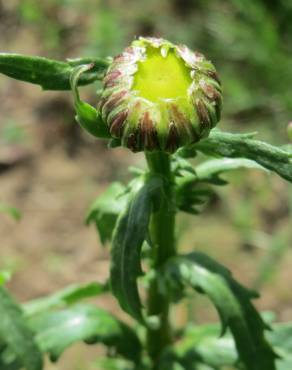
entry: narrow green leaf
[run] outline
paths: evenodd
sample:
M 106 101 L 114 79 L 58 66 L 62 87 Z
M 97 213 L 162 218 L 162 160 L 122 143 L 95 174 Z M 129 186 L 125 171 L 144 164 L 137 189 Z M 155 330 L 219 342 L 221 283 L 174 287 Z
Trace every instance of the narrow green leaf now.
M 195 144 L 188 148 L 180 150 L 179 154 L 184 157 L 184 156 L 191 157 L 195 155 L 198 150 L 208 155 L 235 158 L 246 158 L 254 161 L 263 167 L 276 173 L 280 176 L 289 181 L 292 182 L 292 152 L 266 143 L 261 141 L 252 139 L 255 134 L 234 134 L 222 132 L 217 129 L 211 131 L 209 137 Z
M 113 231 L 118 217 L 125 209 L 129 198 L 129 194 L 126 190 L 126 187 L 120 183 L 114 182 L 107 188 L 105 192 L 100 195 L 94 202 L 91 206 L 86 217 L 86 224 L 88 225 L 94 223 L 99 233 L 102 244 L 105 244 L 106 242 L 111 240 Z
M 23 304 L 23 309 L 26 317 L 38 314 L 42 312 L 47 311 L 50 309 L 72 304 L 77 302 L 83 299 L 88 298 L 95 297 L 107 291 L 107 285 L 95 282 L 86 284 L 77 284 L 69 286 L 62 290 L 50 296 L 36 299 L 27 303 Z
M 148 227 L 152 210 L 154 206 L 155 200 L 161 196 L 162 184 L 162 180 L 159 176 L 148 179 L 142 188 L 134 195 L 125 211 L 121 215 L 118 220 L 114 233 L 111 254 L 111 285 L 113 293 L 118 300 L 122 308 L 128 313 L 141 322 L 143 322 L 141 310 L 141 305 L 137 285 L 137 279 L 141 272 L 140 259 L 141 249 L 143 242 L 147 237 Z
M 23 81 L 39 85 L 45 90 L 71 90 L 70 77 L 75 67 L 87 63 L 93 63 L 94 67 L 88 72 L 83 74 L 78 81 L 79 85 L 84 85 L 89 84 L 97 80 L 101 79 L 110 62 L 106 60 L 98 58 L 94 59 L 81 59 L 69 60 L 66 62 L 62 62 L 36 56 L 29 56 L 18 54 L 0 53 L 0 73 L 4 74 L 12 78 Z
M 221 319 L 223 331 L 228 327 L 233 335 L 240 358 L 248 370 L 275 370 L 275 360 L 276 356 L 272 349 L 265 339 L 264 333 L 267 328 L 261 317 L 252 304 L 251 299 L 255 297 L 255 293 L 249 291 L 234 280 L 229 270 L 205 255 L 200 253 L 193 253 L 188 255 L 175 257 L 166 264 L 165 269 L 162 273 L 162 279 L 171 290 L 182 290 L 184 286 L 189 286 L 197 290 L 198 292 L 206 294 L 211 300 L 217 309 Z
M 141 352 L 141 347 L 140 342 L 134 331 L 126 325 L 107 312 L 92 305 L 81 304 L 72 306 L 67 309 L 54 312 L 47 312 L 33 317 L 28 321 L 31 328 L 36 334 L 36 340 L 43 353 L 48 352 L 52 361 L 56 361 L 64 351 L 74 343 L 80 341 L 84 341 L 89 344 L 98 343 L 102 343 L 107 346 L 112 347 L 121 355 L 138 363 Z
M 20 363 L 27 370 L 41 370 L 43 367 L 42 356 L 35 342 L 34 341 L 33 334 L 26 325 L 24 321 L 23 314 L 20 308 L 10 296 L 5 288 L 0 287 L 0 340 L 6 344 L 10 352 L 15 356 L 15 360 Z

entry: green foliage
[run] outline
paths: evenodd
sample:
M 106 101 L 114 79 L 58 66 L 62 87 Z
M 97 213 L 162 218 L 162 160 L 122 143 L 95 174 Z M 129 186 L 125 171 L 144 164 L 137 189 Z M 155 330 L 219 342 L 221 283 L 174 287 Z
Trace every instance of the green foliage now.
M 204 182 L 219 185 L 225 181 L 220 178 L 220 174 L 233 170 L 242 169 L 240 168 L 258 169 L 265 170 L 265 168 L 259 165 L 254 161 L 243 158 L 225 158 L 221 159 L 215 159 L 206 161 L 196 167 L 195 170 L 198 182 Z
M 261 141 L 255 140 L 253 138 L 255 134 L 235 134 L 222 132 L 216 128 L 210 134 L 208 138 L 199 142 L 188 148 L 183 148 L 178 153 L 184 157 L 191 157 L 195 155 L 198 150 L 208 155 L 235 158 L 246 158 L 254 161 L 263 167 L 276 173 L 288 181 L 292 182 L 292 152 L 287 150 L 281 149 Z
M 34 337 L 32 332 L 27 326 L 24 320 L 23 314 L 20 308 L 4 287 L 0 287 L 0 343 L 4 343 L 4 347 L 0 348 L 0 367 L 4 370 L 8 370 L 11 363 L 12 368 L 18 364 L 28 370 L 41 370 L 43 365 L 42 356 L 34 340 Z
M 228 270 L 203 254 L 176 255 L 175 246 L 169 245 L 174 233 L 173 212 L 181 210 L 198 215 L 202 205 L 214 195 L 215 186 L 228 184 L 221 174 L 243 168 L 273 171 L 292 183 L 292 155 L 291 146 L 276 147 L 254 139 L 254 134 L 235 134 L 213 130 L 208 138 L 180 150 L 171 158 L 161 153 L 146 154 L 149 172 L 135 171 L 138 176 L 127 186 L 115 182 L 92 204 L 85 223 L 96 225 L 102 244 L 112 241 L 110 286 L 96 282 L 83 285 L 73 285 L 51 296 L 40 298 L 19 307 L 3 287 L 10 275 L 4 271 L 0 273 L 0 368 L 4 370 L 42 370 L 41 352 L 56 361 L 65 350 L 76 342 L 101 343 L 109 348 L 108 356 L 95 363 L 98 369 L 119 370 L 224 370 L 228 369 L 273 370 L 292 370 L 291 324 L 277 324 L 271 332 L 250 301 L 257 295 L 236 282 Z M 270 123 L 276 118 L 287 125 L 292 109 L 290 93 L 291 77 L 289 73 L 290 63 L 286 57 L 291 47 L 283 41 L 292 28 L 280 11 L 291 14 L 292 8 L 281 0 L 281 6 L 269 1 L 246 2 L 241 0 L 183 1 L 163 1 L 159 3 L 152 1 L 147 2 L 148 12 L 144 13 L 144 8 L 139 12 L 146 33 L 159 33 L 165 26 L 174 39 L 199 45 L 203 51 L 207 50 L 221 62 L 221 67 L 227 99 L 227 118 L 240 121 L 253 110 L 257 112 L 255 122 L 262 120 L 264 113 Z M 40 85 L 45 90 L 73 90 L 77 122 L 88 132 L 96 137 L 109 139 L 110 135 L 97 109 L 81 100 L 77 86 L 89 84 L 102 79 L 111 59 L 93 58 L 74 59 L 62 62 L 39 57 L 0 53 L 0 72 L 12 78 Z M 217 309 L 222 325 L 220 338 L 220 325 L 188 326 L 184 331 L 177 333 L 172 329 L 169 317 L 171 298 L 178 300 L 185 297 L 187 287 L 208 296 Z M 117 36 L 120 22 L 110 4 L 101 3 L 97 23 L 95 17 L 88 23 L 93 47 L 97 46 L 99 55 L 103 57 L 119 49 L 128 32 L 134 35 L 128 23 Z M 95 297 L 111 289 L 125 312 L 138 321 L 136 327 L 143 344 L 133 329 L 102 309 L 86 304 L 77 304 L 83 299 Z M 281 257 L 288 245 L 286 237 L 275 238 L 270 253 L 264 261 L 257 284 L 266 280 L 273 268 L 273 262 Z M 40 24 L 45 22 L 48 32 L 54 28 L 54 21 L 46 21 L 46 15 L 39 5 L 27 0 L 19 7 L 23 20 Z M 147 311 L 155 325 L 146 325 L 139 294 L 138 279 L 142 274 L 141 261 L 145 255 L 152 269 L 143 281 L 146 287 L 144 294 Z M 19 211 L 1 203 L 0 210 L 19 220 Z M 51 40 L 60 41 L 61 29 L 65 25 L 61 24 L 51 32 Z M 53 1 L 55 7 L 68 3 L 75 6 L 75 0 Z M 180 15 L 175 22 L 170 22 L 169 9 Z M 197 152 L 216 158 L 201 162 Z M 245 69 L 246 78 L 238 80 L 237 72 Z M 120 146 L 119 140 L 110 140 L 109 147 Z M 148 247 L 145 254 L 141 253 L 143 242 Z M 186 159 L 197 156 L 195 165 Z M 160 15 L 155 25 L 156 14 Z
M 279 357 L 277 361 L 277 370 L 290 370 L 292 366 L 292 322 L 284 323 L 274 325 L 272 331 L 268 334 L 268 338 L 270 342 L 273 346 L 275 350 Z
M 0 270 L 0 286 L 4 284 L 8 281 L 10 280 L 11 276 L 11 272 L 8 270 Z
M 126 187 L 119 183 L 114 181 L 107 189 L 104 193 L 97 198 L 91 206 L 86 217 L 86 224 L 88 225 L 93 223 L 96 227 L 100 237 L 102 244 L 105 244 L 106 242 L 111 240 L 113 231 L 118 217 L 125 208 L 128 202 L 129 194 L 126 190 Z
M 66 62 L 61 62 L 41 57 L 34 57 L 17 54 L 0 53 L 0 72 L 12 78 L 23 81 L 39 85 L 45 90 L 71 90 L 70 79 L 75 67 L 86 64 L 93 63 L 93 67 L 89 72 L 85 73 L 79 78 L 78 83 L 81 85 L 89 84 L 101 78 L 105 70 L 108 66 L 108 61 L 101 59 L 73 59 Z
M 80 126 L 90 133 L 92 135 L 99 138 L 111 138 L 108 126 L 103 121 L 99 112 L 93 107 L 89 104 L 85 102 L 81 101 L 78 90 L 78 83 L 83 73 L 90 70 L 94 67 L 94 63 L 79 66 L 74 69 L 70 77 L 70 82 L 74 98 L 75 109 L 77 114 L 76 119 Z
M 23 305 L 23 309 L 26 316 L 32 316 L 46 311 L 64 306 L 73 304 L 83 299 L 88 298 L 95 297 L 107 291 L 107 285 L 94 282 L 86 284 L 77 284 L 69 286 L 58 292 L 50 296 L 37 299 L 29 302 Z
M 254 161 L 243 158 L 224 158 L 222 159 L 214 159 L 208 160 L 194 167 L 187 161 L 183 159 L 185 163 L 183 167 L 178 163 L 177 168 L 181 171 L 185 171 L 181 175 L 180 172 L 176 178 L 176 201 L 178 209 L 185 212 L 193 214 L 200 214 L 200 206 L 207 202 L 214 194 L 214 190 L 208 185 L 226 185 L 227 181 L 223 179 L 220 175 L 226 172 L 243 168 L 251 168 L 265 170 L 265 168 L 261 166 Z M 180 164 L 182 158 L 177 157 Z
M 54 312 L 45 312 L 29 319 L 29 324 L 31 328 L 36 334 L 36 341 L 43 353 L 48 352 L 52 361 L 56 361 L 66 348 L 78 341 L 85 341 L 91 344 L 99 342 L 116 349 L 117 353 L 136 362 L 139 362 L 140 352 L 140 343 L 135 333 L 127 326 L 105 311 L 92 305 L 79 304 L 66 309 Z
M 208 295 L 218 311 L 221 319 L 223 334 L 228 326 L 235 340 L 237 349 L 241 360 L 249 370 L 275 370 L 275 355 L 272 349 L 268 344 L 264 336 L 264 330 L 267 328 L 260 316 L 249 300 L 258 296 L 253 292 L 249 291 L 234 280 L 230 272 L 223 266 L 203 254 L 197 253 L 193 253 L 188 255 L 175 257 L 169 261 L 162 272 L 162 278 L 168 289 L 174 289 L 176 295 L 181 293 L 184 286 L 189 286 L 204 294 Z
M 234 341 L 229 332 L 225 333 L 224 336 L 220 336 L 220 326 L 216 324 L 198 326 L 190 325 L 183 331 L 179 341 L 173 347 L 166 350 L 161 360 L 161 367 L 166 369 L 166 365 L 171 366 L 175 361 L 185 369 L 199 369 L 202 364 L 209 366 L 212 369 L 223 369 L 226 367 L 236 367 L 238 362 L 238 357 Z
M 141 274 L 140 255 L 143 242 L 146 240 L 151 213 L 155 210 L 155 206 L 161 194 L 162 186 L 162 178 L 153 176 L 145 181 L 144 185 L 136 194 L 132 194 L 131 199 L 125 211 L 120 215 L 114 232 L 112 244 L 111 257 L 111 285 L 112 291 L 125 311 L 141 322 L 143 321 L 141 310 L 141 306 L 137 286 L 137 279 Z
M 96 367 L 95 366 L 93 367 L 97 369 L 110 370 L 132 370 L 133 368 L 132 364 L 128 361 L 126 361 L 122 359 L 116 358 L 112 358 L 107 357 L 103 358 L 99 358 L 95 363 Z
M 241 368 L 238 363 L 236 346 L 233 338 L 229 332 L 225 333 L 224 336 L 219 336 L 220 328 L 217 324 L 211 324 L 199 326 L 189 325 L 181 334 L 180 340 L 171 348 L 167 349 L 162 357 L 160 365 L 162 370 L 169 368 L 176 363 L 180 365 L 184 369 L 200 369 L 200 365 L 203 364 L 210 366 L 210 369 L 223 370 L 227 368 Z M 277 370 L 290 370 L 292 362 L 291 355 L 291 350 L 292 326 L 290 322 L 283 324 L 276 324 L 272 325 L 272 330 L 266 333 L 268 341 L 273 347 L 278 357 L 276 361 L 276 365 Z

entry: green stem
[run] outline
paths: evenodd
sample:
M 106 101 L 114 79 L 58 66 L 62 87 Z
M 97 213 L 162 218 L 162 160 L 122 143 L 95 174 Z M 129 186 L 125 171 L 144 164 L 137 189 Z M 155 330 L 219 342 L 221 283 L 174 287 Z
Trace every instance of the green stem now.
M 176 252 L 174 231 L 175 227 L 175 218 L 174 195 L 173 187 L 174 181 L 170 165 L 170 156 L 162 152 L 155 152 L 153 153 L 146 153 L 146 158 L 150 173 L 154 174 L 158 174 L 162 176 L 164 180 L 164 190 L 159 210 L 154 212 L 151 217 L 150 228 L 150 237 L 153 244 L 153 253 L 152 268 L 155 270 L 159 269 L 170 257 L 174 256 Z M 157 280 L 154 278 L 150 283 L 147 308 L 149 316 L 159 316 L 160 320 L 160 325 L 158 329 L 148 329 L 147 338 L 147 346 L 148 352 L 153 361 L 155 369 L 158 359 L 164 348 L 172 342 L 172 334 L 169 319 L 169 307 L 170 303 L 168 298 L 164 296 L 159 292 Z

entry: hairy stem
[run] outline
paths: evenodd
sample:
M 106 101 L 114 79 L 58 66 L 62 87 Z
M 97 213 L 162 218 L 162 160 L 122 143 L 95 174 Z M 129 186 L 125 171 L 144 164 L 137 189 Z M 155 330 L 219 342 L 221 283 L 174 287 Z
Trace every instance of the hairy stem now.
M 154 246 L 153 251 L 152 267 L 156 270 L 162 265 L 171 257 L 176 254 L 174 233 L 175 225 L 175 214 L 173 184 L 174 183 L 170 165 L 170 156 L 162 152 L 156 152 L 152 153 L 147 153 L 146 157 L 150 173 L 159 174 L 164 178 L 164 189 L 159 210 L 152 213 L 150 225 L 150 237 Z M 148 352 L 153 361 L 155 369 L 159 357 L 164 348 L 172 342 L 172 335 L 169 320 L 169 301 L 167 297 L 161 295 L 158 288 L 157 280 L 154 278 L 151 282 L 148 294 L 148 316 L 156 315 L 160 317 L 160 326 L 156 330 L 148 329 L 147 338 L 147 346 Z

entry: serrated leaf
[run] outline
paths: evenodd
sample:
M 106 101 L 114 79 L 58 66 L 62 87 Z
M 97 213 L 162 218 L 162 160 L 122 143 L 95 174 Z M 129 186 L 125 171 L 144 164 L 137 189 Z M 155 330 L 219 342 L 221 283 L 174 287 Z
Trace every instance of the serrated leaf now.
M 21 309 L 9 294 L 5 288 L 0 287 L 0 340 L 6 344 L 8 349 L 16 358 L 11 361 L 11 365 L 16 359 L 16 362 L 21 364 L 27 370 L 40 370 L 43 368 L 42 355 L 34 340 L 33 334 L 30 329 L 26 326 Z
M 0 53 L 0 73 L 15 79 L 39 85 L 46 90 L 71 90 L 70 77 L 75 67 L 84 64 L 93 63 L 94 65 L 91 71 L 83 74 L 78 81 L 79 85 L 84 85 L 89 84 L 97 80 L 102 78 L 103 74 L 108 67 L 109 63 L 107 60 L 98 58 L 92 58 L 68 60 L 67 62 L 62 62 L 41 57 L 35 56 L 29 56 L 18 54 Z
M 265 339 L 264 332 L 267 328 L 261 317 L 252 304 L 251 299 L 255 297 L 255 293 L 248 290 L 234 280 L 229 270 L 205 255 L 201 253 L 193 253 L 188 255 L 175 257 L 167 263 L 162 274 L 162 279 L 171 290 L 182 290 L 184 286 L 189 286 L 208 296 L 216 307 L 221 319 L 223 331 L 227 328 L 229 328 L 235 340 L 240 359 L 249 370 L 275 370 L 275 354 Z
M 150 217 L 154 206 L 155 200 L 161 196 L 162 184 L 162 179 L 159 177 L 152 177 L 146 181 L 142 188 L 136 193 L 130 201 L 126 211 L 122 213 L 118 220 L 114 233 L 111 254 L 111 283 L 112 291 L 118 300 L 122 308 L 128 313 L 139 321 L 143 322 L 141 311 L 141 304 L 138 292 L 137 283 L 137 279 L 141 272 L 140 257 L 142 245 L 147 236 Z
M 235 134 L 223 132 L 217 129 L 213 129 L 210 134 L 209 137 L 197 143 L 186 149 L 182 149 L 177 153 L 180 155 L 189 157 L 195 155 L 196 151 L 200 151 L 208 155 L 235 158 L 245 158 L 253 160 L 263 167 L 276 173 L 280 176 L 289 181 L 292 182 L 292 152 L 252 138 L 256 134 Z
M 94 223 L 99 233 L 102 244 L 105 244 L 106 242 L 111 240 L 113 231 L 118 217 L 125 209 L 129 198 L 129 193 L 126 192 L 126 187 L 120 183 L 114 182 L 107 188 L 105 192 L 100 195 L 94 202 L 91 206 L 86 217 L 86 224 L 88 225 Z
M 80 305 L 71 306 L 67 309 L 54 312 L 46 312 L 31 318 L 29 321 L 30 328 L 36 333 L 36 341 L 43 352 L 48 352 L 52 360 L 56 361 L 64 351 L 74 343 L 81 341 L 85 341 L 90 344 L 97 343 L 102 343 L 107 346 L 112 347 L 121 355 L 136 362 L 139 361 L 141 349 L 140 343 L 138 338 L 132 329 L 105 311 L 92 305 Z
M 95 297 L 107 291 L 107 285 L 96 282 L 85 284 L 77 284 L 69 286 L 62 290 L 57 292 L 50 296 L 37 299 L 23 304 L 23 309 L 26 316 L 30 316 L 35 315 L 53 308 L 58 308 L 66 305 L 70 305 L 79 301 L 86 298 Z

